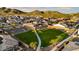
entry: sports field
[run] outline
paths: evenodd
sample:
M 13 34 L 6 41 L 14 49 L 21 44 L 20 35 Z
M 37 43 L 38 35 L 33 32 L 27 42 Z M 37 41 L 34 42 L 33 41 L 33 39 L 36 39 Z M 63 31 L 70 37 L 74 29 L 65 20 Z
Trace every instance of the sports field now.
M 46 47 L 52 44 L 54 44 L 63 40 L 64 39 L 68 37 L 68 34 L 65 33 L 59 30 L 53 29 L 48 29 L 44 30 L 37 30 L 37 32 L 39 35 L 41 39 L 42 44 L 41 45 L 42 47 Z M 30 46 L 32 45 L 34 47 L 35 46 L 36 47 L 38 43 L 37 38 L 34 32 L 33 31 L 30 31 L 26 32 L 15 35 L 18 39 L 24 42 Z

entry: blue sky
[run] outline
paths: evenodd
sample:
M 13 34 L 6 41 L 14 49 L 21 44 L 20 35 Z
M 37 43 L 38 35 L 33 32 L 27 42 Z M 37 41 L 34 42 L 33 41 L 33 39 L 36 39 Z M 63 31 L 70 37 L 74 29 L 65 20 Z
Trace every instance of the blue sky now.
M 57 11 L 64 13 L 75 13 L 79 12 L 79 7 L 10 7 L 13 8 L 17 9 L 28 12 L 36 10 L 47 11 L 45 10 Z

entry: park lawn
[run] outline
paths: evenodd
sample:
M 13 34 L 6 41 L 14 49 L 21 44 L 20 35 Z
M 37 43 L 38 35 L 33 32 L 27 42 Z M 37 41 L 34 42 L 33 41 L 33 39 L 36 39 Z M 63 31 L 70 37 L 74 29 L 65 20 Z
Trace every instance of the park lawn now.
M 38 42 L 37 44 L 37 38 L 33 31 L 27 31 L 29 32 L 25 32 L 18 34 L 17 34 L 14 36 L 23 42 L 29 45 L 32 43 L 34 43 L 37 47 Z
M 42 45 L 40 46 L 45 47 L 55 43 L 59 42 L 68 37 L 68 34 L 65 33 L 59 30 L 55 29 L 49 29 L 45 30 L 39 30 L 37 31 L 41 39 L 42 43 Z
M 65 33 L 59 30 L 53 29 L 48 29 L 44 30 L 37 30 L 37 32 L 41 39 L 42 44 L 41 45 L 42 47 L 46 47 L 57 42 L 61 41 L 69 36 L 68 35 L 68 34 Z M 33 31 L 30 31 L 26 32 L 15 35 L 17 38 L 29 45 L 33 42 L 37 44 L 36 45 L 38 44 L 37 38 L 34 32 Z

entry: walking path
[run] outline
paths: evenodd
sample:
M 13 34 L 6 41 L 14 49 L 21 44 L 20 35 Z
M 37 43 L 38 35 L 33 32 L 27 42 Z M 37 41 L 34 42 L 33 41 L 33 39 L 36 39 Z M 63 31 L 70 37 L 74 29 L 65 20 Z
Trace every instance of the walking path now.
M 38 41 L 38 45 L 36 51 L 40 51 L 41 43 L 41 39 L 38 34 L 34 26 L 34 30 L 33 28 L 35 34 L 37 37 Z

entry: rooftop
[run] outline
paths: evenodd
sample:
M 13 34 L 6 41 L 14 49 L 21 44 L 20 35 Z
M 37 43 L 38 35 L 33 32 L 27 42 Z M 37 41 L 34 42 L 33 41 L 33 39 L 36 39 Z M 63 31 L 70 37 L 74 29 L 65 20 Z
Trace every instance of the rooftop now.
M 9 35 L 0 35 L 0 37 L 4 37 L 3 38 L 2 42 L 4 43 L 0 44 L 0 50 L 2 51 L 3 50 L 7 50 L 5 49 L 10 48 L 18 45 L 18 41 L 13 38 Z

